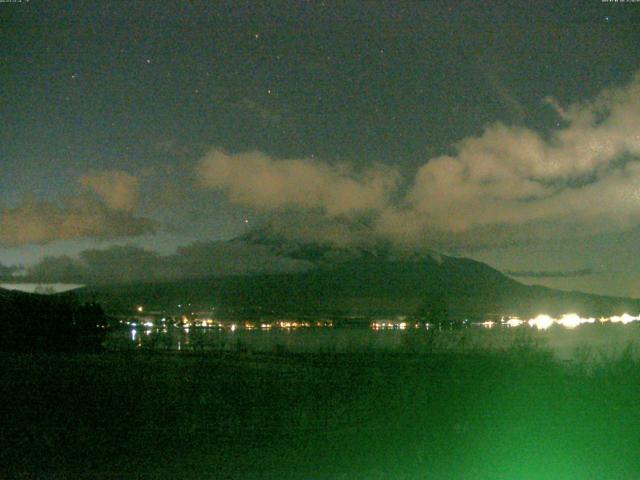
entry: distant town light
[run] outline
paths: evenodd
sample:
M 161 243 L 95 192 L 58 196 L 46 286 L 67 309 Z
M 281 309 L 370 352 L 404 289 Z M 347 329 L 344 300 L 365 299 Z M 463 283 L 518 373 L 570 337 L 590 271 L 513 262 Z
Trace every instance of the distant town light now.
M 535 327 L 540 330 L 546 330 L 554 324 L 554 319 L 547 315 L 542 314 L 532 319 L 528 322 L 530 326 Z
M 567 328 L 574 328 L 578 326 L 583 323 L 581 318 L 577 314 L 573 313 L 569 313 L 562 316 L 558 321 L 559 324 Z
M 564 314 L 558 321 L 558 325 L 559 324 L 567 328 L 574 328 L 582 324 L 587 323 L 594 323 L 596 319 L 592 318 L 583 318 L 578 315 L 574 313 Z
M 608 319 L 613 323 L 621 323 L 626 325 L 627 324 L 636 321 L 640 320 L 640 316 L 635 317 L 625 312 L 620 316 L 613 316 Z
M 524 322 L 524 321 L 516 317 L 512 317 L 507 320 L 502 322 L 505 324 L 510 327 L 516 327 L 521 326 Z

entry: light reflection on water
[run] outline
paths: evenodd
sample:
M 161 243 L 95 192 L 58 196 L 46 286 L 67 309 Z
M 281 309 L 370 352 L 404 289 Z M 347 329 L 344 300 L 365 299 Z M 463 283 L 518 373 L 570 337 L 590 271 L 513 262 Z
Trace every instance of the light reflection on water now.
M 640 344 L 640 323 L 596 323 L 569 329 L 556 324 L 547 329 L 528 328 L 490 327 L 480 328 L 472 327 L 455 330 L 440 330 L 436 328 L 377 328 L 369 324 L 361 327 L 263 328 L 243 328 L 244 325 L 233 324 L 228 328 L 180 327 L 146 327 L 142 332 L 133 327 L 111 333 L 106 343 L 109 349 L 130 349 L 169 350 L 189 352 L 214 351 L 277 352 L 324 352 L 328 353 L 394 351 L 422 353 L 429 352 L 458 352 L 508 350 L 516 343 L 525 340 L 530 345 L 546 348 L 562 359 L 571 359 L 579 348 L 592 348 L 595 353 L 615 354 L 631 343 Z
M 387 330 L 379 332 L 366 328 L 302 328 L 298 329 L 276 328 L 258 328 L 250 329 L 240 328 L 236 325 L 232 325 L 227 329 L 195 327 L 188 328 L 146 329 L 143 336 L 134 329 L 112 332 L 107 341 L 107 346 L 114 349 L 145 348 L 157 350 L 204 351 L 235 351 L 245 349 L 257 352 L 288 351 L 293 352 L 337 352 L 394 348 L 402 345 L 403 332 L 399 330 Z

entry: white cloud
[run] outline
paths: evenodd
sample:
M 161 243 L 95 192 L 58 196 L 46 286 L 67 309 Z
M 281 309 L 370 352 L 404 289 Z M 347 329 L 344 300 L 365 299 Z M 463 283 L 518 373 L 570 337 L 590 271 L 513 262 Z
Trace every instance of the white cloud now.
M 18 246 L 32 244 L 44 244 L 59 240 L 70 240 L 84 238 L 98 238 L 107 239 L 137 236 L 155 231 L 156 223 L 149 219 L 136 216 L 134 211 L 138 201 L 138 191 L 139 181 L 137 177 L 120 171 L 103 171 L 80 176 L 78 182 L 81 192 L 73 192 L 66 197 L 58 200 L 41 200 L 31 197 L 12 207 L 0 206 L 0 246 Z
M 454 145 L 455 154 L 430 159 L 419 169 L 406 192 L 399 192 L 401 181 L 396 170 L 379 166 L 359 172 L 347 165 L 332 165 L 309 159 L 277 160 L 258 152 L 230 155 L 214 149 L 200 162 L 198 172 L 201 185 L 226 192 L 230 201 L 261 211 L 274 212 L 286 220 L 292 210 L 320 213 L 329 219 L 339 217 L 356 218 L 366 211 L 376 233 L 399 240 L 453 242 L 469 245 L 491 241 L 506 241 L 534 236 L 551 238 L 558 236 L 626 229 L 640 223 L 640 72 L 628 85 L 604 91 L 594 99 L 562 107 L 555 99 L 545 99 L 561 116 L 563 127 L 546 137 L 531 129 L 500 124 L 489 125 L 480 136 L 466 138 Z
M 95 193 L 102 198 L 107 206 L 115 210 L 133 211 L 138 203 L 139 194 L 138 190 L 139 184 L 139 178 L 123 171 L 112 170 L 108 171 L 95 172 L 81 176 L 78 181 L 82 187 Z
M 400 176 L 392 169 L 380 166 L 370 168 L 357 175 L 348 165 L 330 165 L 310 159 L 297 159 L 275 160 L 261 152 L 252 152 L 230 155 L 218 150 L 211 150 L 199 164 L 198 172 L 201 185 L 206 187 L 223 190 L 231 201 L 261 211 L 283 211 L 287 209 L 318 209 L 330 216 L 360 212 L 382 208 L 389 200 L 389 195 L 396 189 Z
M 156 281 L 206 277 L 213 275 L 282 273 L 302 271 L 312 266 L 309 262 L 283 257 L 272 252 L 265 246 L 247 244 L 240 242 L 198 242 L 179 248 L 174 254 L 164 255 L 133 245 L 117 246 L 101 249 L 92 249 L 81 252 L 78 258 L 66 256 L 47 257 L 28 269 L 25 279 L 36 282 L 68 281 L 86 283 L 113 283 L 137 281 Z M 4 272 L 0 264 L 0 275 Z
M 31 244 L 44 244 L 57 240 L 68 240 L 82 238 L 117 238 L 141 235 L 155 231 L 155 223 L 147 219 L 136 217 L 129 212 L 111 209 L 103 203 L 91 197 L 83 195 L 69 196 L 60 202 L 28 200 L 15 207 L 0 209 L 0 246 L 15 246 Z
M 380 217 L 379 228 L 387 233 L 400 235 L 427 229 L 473 235 L 476 230 L 490 227 L 511 228 L 545 224 L 559 234 L 558 224 L 572 224 L 572 232 L 581 227 L 592 233 L 602 230 L 628 228 L 640 221 L 640 81 L 639 73 L 627 87 L 603 92 L 594 101 L 572 105 L 564 110 L 555 105 L 568 124 L 548 140 L 532 130 L 498 124 L 488 127 L 481 136 L 464 139 L 456 145 L 456 155 L 434 158 L 420 168 L 402 205 L 391 208 Z

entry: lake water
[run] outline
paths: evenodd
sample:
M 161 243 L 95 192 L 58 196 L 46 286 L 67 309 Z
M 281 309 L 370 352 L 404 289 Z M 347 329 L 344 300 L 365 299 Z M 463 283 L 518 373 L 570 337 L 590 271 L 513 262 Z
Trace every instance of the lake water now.
M 283 352 L 303 353 L 403 352 L 409 353 L 499 351 L 530 346 L 537 346 L 549 349 L 561 360 L 589 357 L 595 358 L 619 355 L 630 346 L 637 351 L 640 344 L 640 324 L 635 322 L 628 324 L 600 324 L 582 325 L 571 329 L 556 325 L 543 331 L 528 326 L 484 328 L 475 325 L 455 330 L 444 330 L 408 327 L 374 328 L 370 326 L 352 327 L 307 327 L 289 328 L 252 326 L 246 329 L 242 323 L 212 328 L 200 327 L 180 328 L 176 327 L 160 328 L 140 326 L 125 328 L 110 334 L 106 343 L 108 348 L 119 350 L 139 349 L 170 350 L 189 352 L 212 351 Z

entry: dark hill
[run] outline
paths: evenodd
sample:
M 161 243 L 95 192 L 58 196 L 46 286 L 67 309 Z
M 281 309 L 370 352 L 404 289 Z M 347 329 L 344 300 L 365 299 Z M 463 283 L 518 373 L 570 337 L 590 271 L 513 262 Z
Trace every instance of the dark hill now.
M 75 294 L 40 295 L 0 289 L 0 321 L 2 325 L 2 335 L 0 335 L 0 350 L 22 351 L 45 350 L 61 350 L 96 349 L 100 347 L 106 328 L 106 317 L 101 307 L 96 304 L 81 304 Z

